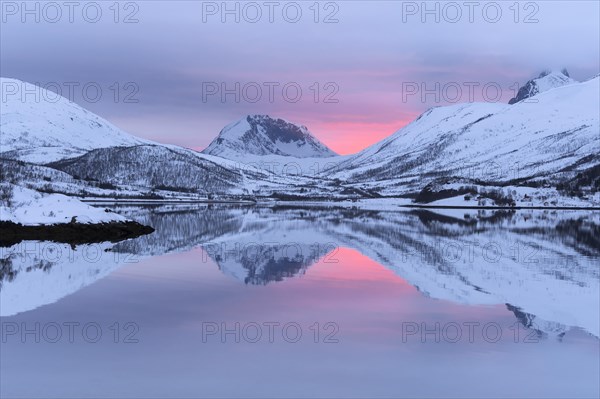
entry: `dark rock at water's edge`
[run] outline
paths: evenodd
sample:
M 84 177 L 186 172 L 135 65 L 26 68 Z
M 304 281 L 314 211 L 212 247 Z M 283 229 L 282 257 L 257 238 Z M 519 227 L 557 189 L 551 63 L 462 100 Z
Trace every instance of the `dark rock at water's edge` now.
M 9 247 L 25 240 L 48 241 L 63 243 L 74 245 L 87 244 L 105 242 L 116 242 L 128 239 L 134 238 L 154 232 L 154 228 L 132 221 L 103 223 L 95 224 L 88 224 L 76 223 L 32 226 L 28 226 L 6 221 L 0 221 L 0 247 Z

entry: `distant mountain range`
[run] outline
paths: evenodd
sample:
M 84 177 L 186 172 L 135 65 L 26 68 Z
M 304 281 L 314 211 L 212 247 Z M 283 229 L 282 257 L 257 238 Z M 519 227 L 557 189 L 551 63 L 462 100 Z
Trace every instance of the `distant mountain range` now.
M 18 80 L 1 78 L 1 85 L 41 93 L 37 97 L 14 94 L 1 104 L 0 151 L 3 172 L 12 183 L 37 190 L 87 197 L 205 198 L 211 196 L 253 199 L 304 200 L 338 200 L 383 197 L 401 197 L 420 203 L 455 205 L 503 205 L 580 206 L 600 205 L 600 122 L 600 77 L 577 83 L 564 71 L 543 73 L 525 84 L 509 104 L 489 103 L 470 103 L 432 108 L 392 135 L 354 155 L 340 157 L 313 136 L 306 127 L 265 115 L 249 115 L 225 127 L 214 141 L 201 153 L 181 147 L 157 143 L 127 134 L 100 117 L 57 95 Z M 280 165 L 279 169 L 262 167 L 268 163 Z

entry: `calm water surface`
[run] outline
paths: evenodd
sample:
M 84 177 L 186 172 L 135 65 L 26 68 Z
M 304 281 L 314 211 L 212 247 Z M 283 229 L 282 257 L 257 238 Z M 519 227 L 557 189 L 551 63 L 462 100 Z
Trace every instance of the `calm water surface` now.
M 28 242 L 2 249 L 0 309 L 2 327 L 0 397 L 295 397 L 599 397 L 600 213 L 538 211 L 502 213 L 363 212 L 355 210 L 160 206 L 151 208 L 115 205 L 117 211 L 156 228 L 152 235 L 124 242 L 72 247 L 63 244 Z

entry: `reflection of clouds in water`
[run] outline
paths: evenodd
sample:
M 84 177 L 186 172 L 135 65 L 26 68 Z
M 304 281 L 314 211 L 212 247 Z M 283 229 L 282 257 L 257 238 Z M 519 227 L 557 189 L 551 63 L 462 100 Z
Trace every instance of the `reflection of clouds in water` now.
M 118 212 L 157 229 L 153 234 L 111 245 L 114 254 L 144 256 L 153 256 L 174 252 L 184 252 L 194 247 L 202 246 L 205 256 L 213 260 L 222 272 L 250 285 L 263 285 L 305 274 L 308 268 L 324 256 L 333 256 L 336 247 L 353 248 L 390 270 L 429 297 L 474 305 L 508 304 L 520 321 L 535 316 L 542 331 L 557 336 L 567 326 L 579 326 L 598 336 L 599 271 L 592 263 L 597 262 L 600 236 L 598 213 L 526 211 L 520 212 L 488 212 L 466 218 L 423 211 L 387 212 L 329 209 L 234 208 L 221 206 L 191 206 L 187 208 L 168 206 L 145 208 L 124 206 L 118 208 Z M 43 277 L 33 263 L 26 267 L 6 267 L 16 259 L 3 256 L 4 295 L 26 292 L 11 288 L 24 281 Z M 112 260 L 104 264 L 87 264 L 79 268 L 80 288 L 118 268 L 118 263 Z M 54 276 L 54 287 L 61 287 L 62 271 L 70 265 L 61 260 L 45 268 L 45 275 Z M 63 297 L 76 290 L 71 277 Z M 38 299 L 50 304 L 59 297 L 45 297 Z M 32 297 L 36 289 L 32 288 L 27 295 Z

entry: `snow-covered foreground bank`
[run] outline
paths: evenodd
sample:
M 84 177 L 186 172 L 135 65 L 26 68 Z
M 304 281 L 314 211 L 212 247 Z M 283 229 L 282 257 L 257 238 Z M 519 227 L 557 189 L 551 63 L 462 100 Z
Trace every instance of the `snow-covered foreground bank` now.
M 116 213 L 90 206 L 77 199 L 60 194 L 43 193 L 19 186 L 10 184 L 2 184 L 2 189 L 5 197 L 0 204 L 0 221 L 9 222 L 28 226 L 51 225 L 69 223 L 76 223 L 93 224 L 129 221 L 126 218 Z
M 52 241 L 76 245 L 105 242 L 106 241 L 115 242 L 151 233 L 153 229 L 106 209 L 95 208 L 84 203 L 77 199 L 60 194 L 43 193 L 16 185 L 1 183 L 0 188 L 0 247 L 12 246 L 26 240 Z

